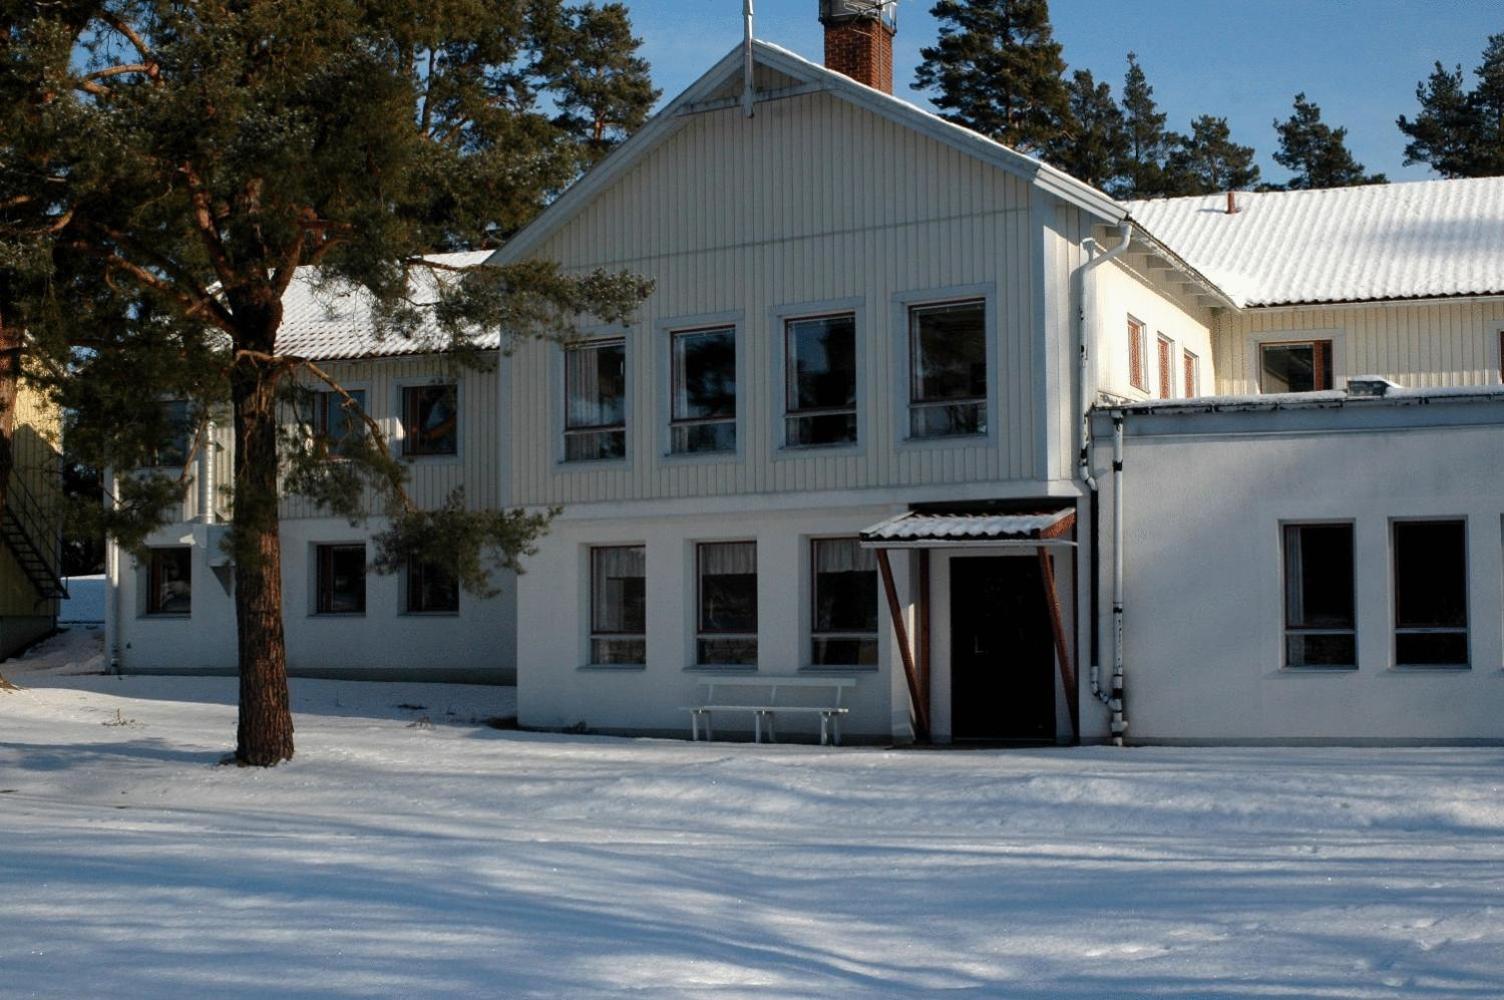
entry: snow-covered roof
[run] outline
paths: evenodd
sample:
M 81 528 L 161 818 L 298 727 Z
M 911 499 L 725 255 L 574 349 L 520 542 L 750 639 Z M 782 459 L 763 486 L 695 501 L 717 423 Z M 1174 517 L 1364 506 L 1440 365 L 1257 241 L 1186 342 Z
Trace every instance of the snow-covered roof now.
M 283 297 L 284 316 L 276 341 L 276 352 L 316 360 L 335 360 L 431 353 L 444 348 L 445 335 L 432 323 L 420 329 L 415 336 L 379 336 L 371 317 L 371 296 L 362 289 L 327 283 L 320 285 L 316 268 L 300 268 Z M 441 272 L 417 267 L 411 276 L 412 298 L 419 302 L 433 302 Z M 491 256 L 490 250 L 429 255 L 424 259 L 450 267 L 480 266 Z M 483 333 L 473 341 L 480 348 L 493 349 L 499 346 L 499 332 Z
M 1237 193 L 1237 213 L 1228 214 L 1226 194 L 1128 202 L 1131 219 L 1214 283 L 1242 307 L 1504 294 L 1504 177 L 1422 181 L 1303 191 Z
M 1067 508 L 1052 512 L 1002 515 L 978 514 L 946 514 L 910 512 L 896 516 L 865 529 L 860 534 L 862 541 L 868 543 L 979 542 L 1038 539 L 1054 537 L 1068 529 L 1074 520 L 1074 511 Z
M 1318 391 L 1210 396 L 1114 403 L 1101 406 L 1100 410 L 1133 414 L 1179 414 L 1251 412 L 1291 409 L 1328 409 L 1352 405 L 1367 406 L 1408 406 L 1445 403 L 1504 403 L 1504 385 L 1473 385 L 1413 388 L 1389 383 L 1383 394 L 1371 395 L 1340 389 Z

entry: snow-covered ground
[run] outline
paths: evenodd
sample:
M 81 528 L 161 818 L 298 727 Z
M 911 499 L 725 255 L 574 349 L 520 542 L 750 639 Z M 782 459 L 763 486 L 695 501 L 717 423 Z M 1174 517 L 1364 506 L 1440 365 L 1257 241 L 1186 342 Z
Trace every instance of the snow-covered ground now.
M 293 681 L 299 757 L 272 771 L 215 767 L 234 731 L 234 680 L 79 676 L 67 664 L 97 654 L 98 632 L 72 632 L 36 650 L 33 670 L 8 662 L 3 671 L 25 690 L 0 694 L 0 996 L 62 998 L 670 997 L 1347 998 L 1504 996 L 1504 750 L 1129 749 L 940 752 L 688 743 L 526 734 L 472 722 L 510 712 L 509 689 Z

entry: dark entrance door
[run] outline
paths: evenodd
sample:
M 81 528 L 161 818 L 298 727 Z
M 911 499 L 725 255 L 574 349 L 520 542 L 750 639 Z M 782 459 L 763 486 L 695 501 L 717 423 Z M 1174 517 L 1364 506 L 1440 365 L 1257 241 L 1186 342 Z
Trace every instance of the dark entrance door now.
M 950 559 L 952 737 L 956 739 L 1053 742 L 1055 735 L 1055 694 L 1053 638 L 1037 559 L 1026 557 L 968 557 Z

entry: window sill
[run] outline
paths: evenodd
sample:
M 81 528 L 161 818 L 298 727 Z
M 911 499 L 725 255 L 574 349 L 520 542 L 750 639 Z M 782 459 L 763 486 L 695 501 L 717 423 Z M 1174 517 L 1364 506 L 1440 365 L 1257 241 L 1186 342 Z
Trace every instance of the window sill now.
M 687 673 L 718 674 L 757 674 L 759 666 L 738 664 L 718 665 L 697 664 L 684 667 L 683 671 Z
M 993 437 L 990 432 L 982 433 L 928 436 L 924 437 L 905 437 L 899 444 L 899 448 L 913 448 L 917 449 L 953 447 L 973 447 L 990 443 Z
M 1392 673 L 1420 674 L 1435 673 L 1464 673 L 1471 672 L 1472 668 L 1471 664 L 1393 664 L 1387 670 Z
M 647 668 L 646 664 L 582 664 L 575 669 L 580 672 L 623 673 L 637 673 L 644 672 Z
M 832 665 L 809 665 L 800 668 L 797 672 L 801 676 L 811 676 L 820 677 L 825 676 L 834 677 L 847 676 L 855 674 L 875 674 L 880 672 L 880 667 L 875 665 L 836 666 Z
M 137 616 L 139 620 L 147 621 L 158 620 L 187 620 L 191 618 L 191 612 L 148 612 Z
M 408 611 L 399 612 L 399 617 L 424 619 L 422 618 L 454 619 L 460 617 L 460 613 L 458 610 L 446 611 Z
M 605 468 L 624 468 L 629 466 L 629 458 L 622 457 L 575 459 L 558 459 L 555 464 L 555 472 L 561 472 L 576 470 L 587 471 Z
M 665 463 L 676 464 L 697 464 L 730 463 L 738 461 L 741 457 L 740 449 L 735 450 L 706 452 L 665 452 L 660 456 Z
M 463 458 L 457 453 L 431 454 L 402 454 L 402 460 L 415 464 L 459 464 Z
M 1360 668 L 1356 665 L 1331 665 L 1305 664 L 1297 665 L 1287 664 L 1281 667 L 1282 672 L 1297 674 L 1356 673 Z
M 366 617 L 366 612 L 313 612 L 307 616 L 312 619 L 362 619 Z

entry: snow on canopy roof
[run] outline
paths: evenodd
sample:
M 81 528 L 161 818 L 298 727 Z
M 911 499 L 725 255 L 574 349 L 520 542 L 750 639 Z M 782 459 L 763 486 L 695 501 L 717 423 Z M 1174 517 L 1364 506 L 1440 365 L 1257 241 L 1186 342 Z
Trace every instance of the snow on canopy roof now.
M 1129 202 L 1131 219 L 1216 284 L 1240 305 L 1261 306 L 1390 300 L 1504 293 L 1504 177 L 1409 182 L 1317 190 L 1237 193 L 1238 213 L 1227 214 L 1225 194 Z
M 859 536 L 863 542 L 992 541 L 1037 539 L 1053 537 L 1068 529 L 1075 519 L 1073 510 L 1066 508 L 1052 512 L 1002 515 L 970 514 L 939 514 L 908 512 L 881 522 L 862 531 Z
M 372 321 L 370 296 L 362 289 L 332 284 L 320 286 L 316 268 L 300 267 L 283 297 L 284 316 L 276 341 L 276 352 L 316 360 L 335 360 L 433 353 L 445 349 L 445 336 L 434 323 L 424 324 L 413 337 L 395 335 L 379 336 Z M 423 259 L 450 267 L 468 267 L 481 265 L 492 255 L 490 251 L 432 254 Z M 411 276 L 412 296 L 417 302 L 432 302 L 440 272 L 419 268 Z M 487 332 L 474 339 L 477 346 L 487 350 L 499 347 L 499 332 Z

